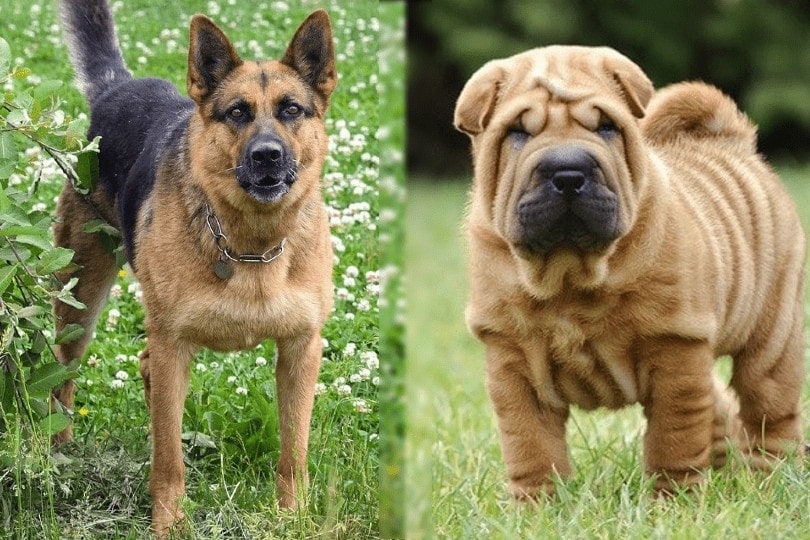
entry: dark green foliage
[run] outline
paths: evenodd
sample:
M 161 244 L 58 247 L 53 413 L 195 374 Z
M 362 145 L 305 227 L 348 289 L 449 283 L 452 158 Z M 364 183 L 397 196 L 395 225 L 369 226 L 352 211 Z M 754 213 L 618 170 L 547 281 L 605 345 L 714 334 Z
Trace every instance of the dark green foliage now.
M 769 157 L 805 157 L 810 150 L 810 47 L 810 15 L 804 2 L 765 2 L 761 0 L 724 1 L 676 0 L 547 1 L 509 0 L 494 3 L 484 0 L 442 0 L 431 2 L 414 2 L 409 9 L 409 35 L 411 82 L 409 97 L 409 164 L 425 171 L 458 171 L 466 168 L 467 146 L 465 137 L 451 133 L 452 107 L 463 82 L 487 60 L 511 55 L 526 49 L 553 44 L 611 45 L 639 64 L 658 87 L 676 81 L 698 79 L 717 85 L 739 102 L 741 107 L 759 126 L 761 148 Z

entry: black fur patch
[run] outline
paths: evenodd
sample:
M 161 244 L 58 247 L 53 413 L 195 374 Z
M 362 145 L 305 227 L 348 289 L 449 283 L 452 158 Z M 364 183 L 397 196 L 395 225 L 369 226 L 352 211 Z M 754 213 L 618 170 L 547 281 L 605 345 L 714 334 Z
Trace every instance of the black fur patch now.
M 88 137 L 101 136 L 99 159 L 100 182 L 117 200 L 117 210 L 129 263 L 134 266 L 135 250 L 134 238 L 139 210 L 153 188 L 158 165 L 163 156 L 180 152 L 194 105 L 190 99 L 183 98 L 172 84 L 165 80 L 149 78 L 131 80 L 108 90 L 91 110 L 91 123 Z

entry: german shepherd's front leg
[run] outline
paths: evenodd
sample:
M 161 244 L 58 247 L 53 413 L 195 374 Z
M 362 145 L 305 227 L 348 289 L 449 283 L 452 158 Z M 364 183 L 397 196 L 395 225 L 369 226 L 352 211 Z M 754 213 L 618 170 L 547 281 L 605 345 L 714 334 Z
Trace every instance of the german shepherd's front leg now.
M 182 419 L 189 378 L 189 363 L 197 349 L 189 344 L 179 343 L 170 337 L 154 331 L 157 325 L 147 324 L 149 355 L 148 353 L 150 388 L 149 403 L 152 439 L 152 464 L 149 488 L 152 499 L 152 529 L 158 537 L 165 536 L 174 524 L 184 518 L 178 501 L 184 496 L 184 468 L 181 441 Z
M 310 425 L 316 384 L 319 370 L 323 345 L 320 335 L 316 333 L 312 335 L 277 341 L 278 355 L 276 370 L 276 377 L 281 443 L 281 452 L 277 469 L 276 486 L 280 506 L 284 508 L 295 508 L 297 504 L 296 493 L 297 484 L 305 488 L 308 484 L 306 460 Z

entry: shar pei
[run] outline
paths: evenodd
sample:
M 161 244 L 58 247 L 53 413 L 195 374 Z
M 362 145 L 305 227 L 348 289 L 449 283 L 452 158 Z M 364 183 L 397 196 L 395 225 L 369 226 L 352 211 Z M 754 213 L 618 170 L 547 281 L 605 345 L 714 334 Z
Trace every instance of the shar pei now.
M 587 409 L 641 404 L 647 421 L 644 449 L 646 469 L 661 493 L 699 483 L 707 466 L 723 464 L 731 440 L 756 468 L 768 468 L 776 459 L 801 454 L 800 393 L 804 377 L 803 292 L 805 240 L 794 205 L 779 180 L 756 150 L 756 129 L 728 96 L 704 83 L 679 83 L 657 92 L 639 66 L 610 48 L 552 46 L 489 62 L 471 77 L 458 98 L 453 124 L 471 138 L 475 173 L 466 228 L 470 249 L 471 292 L 466 315 L 471 332 L 486 345 L 487 389 L 496 414 L 511 496 L 521 500 L 552 491 L 554 477 L 570 474 L 565 427 L 571 405 Z M 714 375 L 715 359 L 730 355 L 733 373 L 727 386 Z

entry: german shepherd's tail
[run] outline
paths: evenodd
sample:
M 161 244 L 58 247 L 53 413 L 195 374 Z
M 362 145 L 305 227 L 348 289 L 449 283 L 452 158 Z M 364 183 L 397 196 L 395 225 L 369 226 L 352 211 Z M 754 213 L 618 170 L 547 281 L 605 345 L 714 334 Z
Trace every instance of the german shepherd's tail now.
M 76 74 L 76 83 L 91 105 L 105 91 L 121 83 L 132 79 L 131 73 L 127 70 L 119 47 L 111 11 L 106 0 L 60 0 L 61 20 L 68 44 L 69 55 Z

